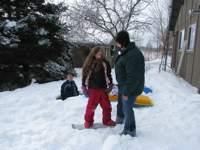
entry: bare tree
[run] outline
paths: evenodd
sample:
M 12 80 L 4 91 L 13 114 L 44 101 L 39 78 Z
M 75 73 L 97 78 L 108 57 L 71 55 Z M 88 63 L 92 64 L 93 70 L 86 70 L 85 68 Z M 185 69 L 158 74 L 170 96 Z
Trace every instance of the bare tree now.
M 147 46 L 147 61 L 153 60 L 152 59 L 152 40 L 150 39 L 148 39 L 148 42 L 146 48 Z M 151 58 L 150 59 L 150 57 L 151 57 Z
M 153 35 L 154 42 L 156 43 L 158 49 L 164 53 L 165 52 L 165 48 L 167 44 L 168 28 L 170 15 L 170 11 L 169 11 L 171 4 L 171 0 L 158 0 L 160 1 L 155 1 L 150 9 L 151 27 L 152 28 L 148 31 Z M 169 48 L 172 44 L 172 36 L 170 36 L 169 43 Z
M 65 15 L 66 16 L 65 20 L 71 25 L 71 31 L 72 39 L 78 41 L 92 41 L 96 43 L 108 44 L 111 40 L 115 39 L 116 34 L 121 30 L 124 30 L 132 32 L 131 38 L 136 30 L 138 32 L 136 33 L 143 32 L 149 27 L 150 21 L 148 17 L 143 14 L 143 10 L 145 10 L 153 0 L 75 0 L 70 6 L 68 10 Z M 114 63 L 115 59 L 118 54 L 118 50 L 115 50 L 115 55 L 113 56 L 113 60 L 111 66 L 114 67 Z

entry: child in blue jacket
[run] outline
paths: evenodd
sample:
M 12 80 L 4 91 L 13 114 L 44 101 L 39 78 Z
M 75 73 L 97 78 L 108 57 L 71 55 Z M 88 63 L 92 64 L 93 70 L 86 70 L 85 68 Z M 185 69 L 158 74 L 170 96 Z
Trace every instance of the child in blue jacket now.
M 60 99 L 64 100 L 68 98 L 68 97 L 77 96 L 79 95 L 79 92 L 77 87 L 74 81 L 73 80 L 73 76 L 70 74 L 67 75 L 67 79 L 61 86 L 61 94 L 60 98 L 56 98 L 59 99 Z

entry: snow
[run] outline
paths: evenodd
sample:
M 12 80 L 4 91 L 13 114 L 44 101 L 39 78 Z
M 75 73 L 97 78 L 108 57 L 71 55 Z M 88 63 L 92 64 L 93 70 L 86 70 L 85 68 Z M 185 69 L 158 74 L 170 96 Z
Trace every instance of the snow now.
M 16 25 L 16 21 L 11 21 L 7 19 L 6 22 L 7 22 L 6 27 L 11 28 L 11 27 L 15 27 Z
M 44 45 L 45 44 L 49 46 L 51 45 L 51 43 L 49 39 L 42 39 L 44 40 L 39 40 L 38 43 L 40 45 Z
M 38 32 L 40 35 L 47 35 L 49 32 L 46 30 L 42 28 L 43 29 L 39 29 Z
M 153 93 L 143 95 L 149 96 L 154 101 L 154 105 L 150 107 L 134 107 L 137 129 L 137 137 L 123 136 L 117 134 L 123 130 L 123 125 L 118 125 L 113 128 L 103 128 L 95 130 L 91 129 L 77 130 L 71 128 L 71 123 L 84 123 L 84 116 L 87 103 L 87 99 L 82 95 L 75 97 L 71 97 L 64 101 L 54 99 L 60 94 L 60 88 L 64 80 L 41 84 L 34 83 L 34 79 L 30 86 L 24 88 L 20 88 L 13 91 L 0 92 L 0 150 L 8 150 L 12 149 L 19 150 L 84 150 L 92 149 L 99 150 L 130 150 L 134 149 L 141 150 L 196 150 L 200 148 L 200 96 L 197 92 L 197 89 L 189 84 L 181 78 L 174 75 L 171 69 L 167 67 L 167 71 L 159 71 L 160 58 L 154 61 L 146 62 L 145 85 L 153 90 Z M 81 68 L 76 68 L 78 75 L 74 79 L 81 94 Z M 102 110 L 99 105 L 95 112 L 94 122 L 101 122 L 102 116 Z M 112 106 L 112 119 L 115 119 L 117 102 L 111 102 Z M 116 83 L 114 71 L 112 69 L 112 75 L 115 83 Z

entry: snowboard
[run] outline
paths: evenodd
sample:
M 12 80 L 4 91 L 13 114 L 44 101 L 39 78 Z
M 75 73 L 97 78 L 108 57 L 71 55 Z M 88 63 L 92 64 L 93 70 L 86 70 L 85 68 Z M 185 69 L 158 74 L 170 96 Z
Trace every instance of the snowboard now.
M 109 126 L 105 125 L 102 123 L 93 123 L 93 124 L 90 128 L 86 128 L 85 129 L 84 124 L 72 124 L 72 128 L 75 129 L 81 130 L 86 129 L 93 129 L 106 128 L 111 127 L 112 128 L 115 126 Z

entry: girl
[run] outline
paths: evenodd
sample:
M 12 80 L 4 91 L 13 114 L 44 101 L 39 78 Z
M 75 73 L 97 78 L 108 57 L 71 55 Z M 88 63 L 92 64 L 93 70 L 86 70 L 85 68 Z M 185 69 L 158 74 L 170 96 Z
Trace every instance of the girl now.
M 112 81 L 111 72 L 111 68 L 109 63 L 104 57 L 102 48 L 98 46 L 95 46 L 91 51 L 83 65 L 82 70 L 82 86 L 83 92 L 85 95 L 89 95 L 88 103 L 86 109 L 85 117 L 85 122 L 84 124 L 85 128 L 90 128 L 92 125 L 94 121 L 93 116 L 94 118 L 94 113 L 97 106 L 99 103 L 103 111 L 103 116 L 102 120 L 103 124 L 110 126 L 115 126 L 115 122 L 111 119 L 111 110 L 112 110 L 110 102 L 108 95 L 112 89 L 113 86 Z M 86 87 L 87 85 L 88 89 Z

